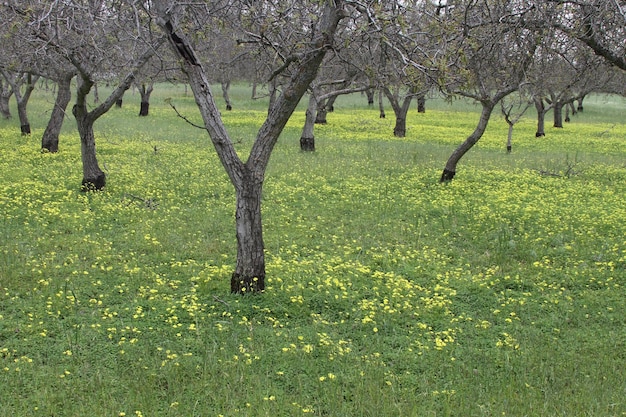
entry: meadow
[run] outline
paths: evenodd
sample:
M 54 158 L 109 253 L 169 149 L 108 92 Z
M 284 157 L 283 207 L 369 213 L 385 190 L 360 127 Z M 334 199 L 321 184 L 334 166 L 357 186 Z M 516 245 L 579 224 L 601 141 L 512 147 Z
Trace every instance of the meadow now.
M 426 114 L 410 110 L 406 138 L 393 138 L 393 113 L 382 120 L 361 95 L 340 98 L 326 125 L 316 127 L 316 153 L 302 153 L 298 146 L 305 109 L 296 112 L 275 149 L 265 181 L 263 208 L 268 285 L 263 295 L 231 296 L 229 282 L 235 259 L 234 193 L 205 133 L 178 118 L 167 102 L 194 121 L 201 123 L 192 99 L 181 86 L 160 85 L 154 90 L 150 117 L 138 118 L 139 94 L 127 93 L 122 109 L 114 108 L 95 124 L 98 156 L 108 182 L 104 192 L 81 193 L 80 145 L 72 116 L 66 119 L 58 154 L 41 153 L 40 140 L 54 98 L 51 91 L 36 90 L 29 106 L 33 135 L 20 137 L 18 120 L 0 120 L 0 417 L 8 416 L 226 416 L 626 416 L 626 99 L 601 95 L 587 98 L 584 110 L 562 129 L 546 128 L 546 138 L 534 138 L 535 118 L 531 111 L 515 127 L 512 154 L 505 154 L 507 124 L 496 113 L 484 137 L 461 162 L 454 182 L 443 186 L 437 182 L 448 155 L 476 126 L 478 107 L 463 101 L 428 100 Z M 245 154 L 266 111 L 264 100 L 249 100 L 249 86 L 239 85 L 232 91 L 234 110 L 222 115 L 239 150 Z

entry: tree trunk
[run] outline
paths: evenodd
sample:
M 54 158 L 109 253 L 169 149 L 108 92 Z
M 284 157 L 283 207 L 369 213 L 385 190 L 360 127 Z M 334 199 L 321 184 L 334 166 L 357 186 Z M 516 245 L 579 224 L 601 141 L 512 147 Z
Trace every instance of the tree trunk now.
M 309 99 L 308 106 L 305 115 L 305 122 L 300 140 L 301 151 L 308 151 L 310 152 L 315 151 L 314 126 L 315 126 L 315 116 L 317 108 L 317 101 L 314 94 L 310 94 Z
M 94 121 L 89 117 L 82 117 L 76 114 L 82 113 L 82 111 L 76 111 L 76 105 L 74 113 L 76 118 L 78 131 L 81 139 L 81 155 L 83 170 L 83 178 L 81 184 L 81 191 L 98 191 L 104 188 L 106 184 L 106 177 L 104 173 L 99 167 L 96 154 L 95 138 L 93 128 Z
M 325 106 L 326 110 L 331 113 L 334 112 L 334 103 L 336 100 L 338 96 L 336 95 L 328 98 L 328 99 Z
M 321 100 L 316 106 L 316 114 L 314 122 L 316 124 L 327 124 L 327 115 L 329 111 L 328 105 L 331 105 L 331 99 L 334 103 L 334 97 L 332 97 L 327 100 Z
M 149 106 L 150 96 L 153 90 L 153 83 L 151 82 L 147 87 L 145 83 L 142 83 L 138 88 L 141 99 L 139 116 L 144 116 L 142 117 L 148 116 L 149 112 Z
M 482 136 L 487 127 L 491 114 L 496 103 L 492 100 L 482 102 L 482 109 L 479 121 L 474 131 L 451 155 L 448 160 L 443 171 L 440 181 L 442 183 L 452 181 L 456 173 L 456 168 L 459 161 L 478 141 Z
M 537 125 L 536 138 L 540 137 L 545 136 L 545 115 L 547 111 L 543 102 L 543 99 L 539 97 L 534 97 L 534 101 L 537 114 Z
M 120 99 L 117 99 L 115 103 L 115 107 L 120 108 L 122 108 L 123 102 L 123 98 L 118 98 Z
M 39 76 L 32 76 L 29 72 L 26 76 L 26 85 L 24 93 L 20 96 L 19 94 L 14 91 L 14 95 L 16 99 L 17 103 L 18 115 L 20 120 L 21 128 L 21 135 L 31 135 L 31 129 L 30 124 L 27 113 L 27 104 L 34 89 L 36 81 L 39 79 Z
M 344 17 L 339 2 L 324 2 L 318 30 L 313 31 L 315 35 L 302 54 L 302 59 L 295 64 L 289 81 L 283 88 L 282 94 L 271 101 L 266 120 L 260 128 L 245 163 L 240 159 L 224 125 L 212 93 L 206 72 L 184 35 L 176 33 L 165 11 L 160 11 L 161 27 L 167 35 L 174 53 L 181 59 L 183 72 L 186 74 L 194 94 L 195 100 L 217 154 L 235 189 L 237 200 L 236 205 L 237 264 L 231 279 L 231 292 L 236 293 L 258 292 L 263 290 L 265 286 L 264 246 L 262 236 L 261 207 L 261 197 L 263 181 L 272 151 L 281 133 L 307 89 L 315 78 L 327 50 L 325 46 L 331 45 L 339 22 Z M 269 81 L 272 93 L 274 77 Z
M 507 153 L 509 153 L 509 155 L 512 151 L 512 137 L 514 125 L 513 123 L 508 123 L 509 127 L 508 129 L 507 146 L 506 144 Z
M 417 98 L 417 107 L 418 113 L 425 113 L 426 109 L 425 107 L 426 99 L 424 95 L 419 95 Z
M 583 94 L 583 96 L 577 99 L 578 104 L 577 106 L 577 110 L 581 112 L 584 110 L 583 103 L 583 101 L 585 97 Z
M 264 245 L 262 233 L 261 199 L 263 182 L 257 182 L 250 177 L 241 182 L 241 187 L 236 187 L 236 226 L 237 248 L 237 259 L 236 266 L 231 278 L 231 292 L 244 294 L 263 291 L 265 287 L 265 272 Z
M 252 87 L 251 98 L 253 100 L 257 99 L 257 86 L 258 84 L 256 80 L 255 79 L 252 83 Z
M 9 101 L 11 96 L 13 92 L 9 85 L 5 85 L 0 76 L 0 113 L 4 119 L 10 119 L 12 116 L 10 110 Z
M 27 103 L 35 87 L 35 83 L 39 78 L 39 76 L 33 76 L 29 73 L 23 74 L 12 74 L 2 69 L 2 74 L 11 88 L 17 104 L 18 115 L 20 122 L 21 135 L 31 135 L 31 130 L 27 112 Z M 21 91 L 22 84 L 25 84 L 25 88 L 23 94 Z
M 563 116 L 562 112 L 563 104 L 560 100 L 555 100 L 553 104 L 554 126 L 556 128 L 563 128 Z
M 83 178 L 81 184 L 81 191 L 97 191 L 103 189 L 106 184 L 106 177 L 104 173 L 100 168 L 97 161 L 95 139 L 93 126 L 97 118 L 90 114 L 87 108 L 87 103 L 86 98 L 94 84 L 90 79 L 79 78 L 78 83 L 76 103 L 73 107 L 72 112 L 75 118 L 81 142 L 81 157 L 83 169 Z M 116 101 L 117 97 L 112 100 Z
M 406 137 L 406 121 L 411 102 L 415 93 L 413 90 L 409 90 L 403 100 L 401 105 L 399 101 L 399 92 L 393 93 L 386 87 L 382 87 L 384 92 L 393 109 L 396 119 L 393 133 L 395 137 Z
M 230 81 L 228 80 L 226 81 L 221 81 L 222 94 L 226 104 L 226 109 L 227 111 L 231 111 L 233 107 L 232 106 L 229 95 Z
M 47 126 L 42 137 L 42 149 L 54 153 L 58 151 L 59 136 L 65 117 L 67 107 L 71 99 L 71 81 L 74 75 L 72 74 L 67 74 L 67 75 L 60 77 L 57 83 L 58 85 L 56 100 Z
M 374 104 L 374 98 L 375 92 L 373 88 L 368 88 L 366 91 L 368 106 L 372 107 Z
M 384 96 L 382 90 L 379 90 L 378 100 L 379 106 L 379 110 L 380 118 L 384 118 L 386 117 L 384 107 Z

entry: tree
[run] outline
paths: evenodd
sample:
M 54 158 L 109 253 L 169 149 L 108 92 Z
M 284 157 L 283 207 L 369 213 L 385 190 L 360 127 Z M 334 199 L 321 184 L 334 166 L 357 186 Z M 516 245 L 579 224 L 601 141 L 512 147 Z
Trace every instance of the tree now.
M 34 50 L 45 55 L 37 57 L 39 63 L 45 60 L 61 60 L 78 75 L 76 99 L 72 112 L 75 117 L 81 141 L 81 157 L 83 165 L 82 190 L 100 190 L 106 185 L 106 176 L 98 165 L 93 126 L 96 120 L 108 111 L 131 85 L 139 70 L 151 57 L 162 41 L 153 38 L 147 14 L 141 15 L 136 3 L 107 0 L 86 3 L 30 0 L 18 2 L 14 0 L 3 3 L 4 11 L 9 11 L 15 17 L 16 27 L 23 28 L 24 41 Z M 87 98 L 96 82 L 101 81 L 118 82 L 111 94 L 92 110 L 88 109 Z
M 545 4 L 537 3 L 536 6 L 544 11 L 544 16 L 549 18 L 545 20 L 554 27 L 571 37 L 579 40 L 592 50 L 595 54 L 601 57 L 614 66 L 626 71 L 626 45 L 624 41 L 626 37 L 626 2 L 622 0 L 548 0 Z
M 207 73 L 184 30 L 190 23 L 189 14 L 193 6 L 163 2 L 156 2 L 160 26 L 167 35 L 170 45 L 179 57 L 182 69 L 187 77 L 207 130 L 218 156 L 236 191 L 236 217 L 237 259 L 236 266 L 231 278 L 231 293 L 262 292 L 265 287 L 265 263 L 261 213 L 261 196 L 267 166 L 273 149 L 281 132 L 310 84 L 314 79 L 327 51 L 333 47 L 334 37 L 340 22 L 345 16 L 345 1 L 305 2 L 257 2 L 233 1 L 224 3 L 216 2 L 193 9 L 193 15 L 197 16 L 202 13 L 201 21 L 232 25 L 248 35 L 258 46 L 271 49 L 280 59 L 280 66 L 272 73 L 272 78 L 286 77 L 286 82 L 280 95 L 274 101 L 263 124 L 258 132 L 248 158 L 245 162 L 238 156 L 221 118 L 211 90 Z M 254 22 L 265 29 L 262 33 L 255 33 L 245 26 L 245 22 Z
M 27 113 L 27 103 L 35 87 L 35 84 L 39 77 L 29 72 L 15 73 L 2 68 L 0 72 L 10 87 L 17 103 L 18 115 L 20 122 L 21 135 L 31 135 L 31 128 Z M 24 86 L 24 90 L 22 92 L 22 86 Z
M 474 131 L 453 152 L 448 159 L 440 178 L 440 182 L 449 182 L 454 178 L 458 162 L 479 140 L 485 131 L 494 108 L 501 100 L 519 88 L 524 79 L 526 71 L 532 62 L 537 44 L 536 35 L 519 23 L 520 18 L 533 9 L 520 9 L 520 3 L 514 0 L 481 0 L 472 2 L 462 7 L 457 5 L 449 17 L 459 28 L 463 35 L 456 40 L 462 66 L 458 67 L 453 81 L 446 88 L 450 93 L 474 99 L 481 104 L 481 115 Z
M 514 125 L 519 121 L 531 104 L 531 101 L 525 100 L 523 95 L 521 93 L 517 102 L 505 103 L 505 99 L 500 101 L 502 114 L 509 127 L 508 131 L 506 149 L 508 154 L 512 152 L 512 140 Z

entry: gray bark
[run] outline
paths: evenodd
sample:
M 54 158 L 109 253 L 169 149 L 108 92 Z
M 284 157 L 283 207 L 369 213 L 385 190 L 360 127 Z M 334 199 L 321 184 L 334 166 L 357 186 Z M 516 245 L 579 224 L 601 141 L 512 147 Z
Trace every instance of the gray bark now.
M 265 289 L 265 265 L 261 215 L 261 196 L 265 173 L 273 149 L 279 136 L 308 87 L 315 77 L 327 50 L 331 45 L 339 22 L 343 16 L 341 9 L 341 1 L 325 2 L 316 36 L 310 41 L 311 48 L 304 51 L 294 63 L 289 83 L 285 86 L 281 95 L 275 98 L 268 112 L 267 118 L 259 130 L 248 159 L 245 163 L 240 159 L 222 121 L 211 90 L 207 74 L 185 36 L 175 30 L 167 15 L 162 14 L 160 23 L 167 35 L 173 50 L 181 59 L 183 72 L 186 74 L 205 125 L 218 156 L 228 175 L 236 193 L 236 217 L 237 259 L 235 269 L 231 278 L 231 292 L 236 293 L 259 292 Z
M 9 102 L 10 98 L 13 94 L 13 92 L 9 85 L 5 85 L 1 76 L 0 79 L 0 115 L 5 119 L 10 119 L 12 116 L 10 110 Z
M 75 74 L 71 73 L 64 76 L 60 77 L 57 83 L 58 86 L 56 99 L 49 121 L 42 137 L 42 149 L 54 153 L 58 151 L 59 137 L 65 116 L 67 107 L 71 99 L 71 81 Z

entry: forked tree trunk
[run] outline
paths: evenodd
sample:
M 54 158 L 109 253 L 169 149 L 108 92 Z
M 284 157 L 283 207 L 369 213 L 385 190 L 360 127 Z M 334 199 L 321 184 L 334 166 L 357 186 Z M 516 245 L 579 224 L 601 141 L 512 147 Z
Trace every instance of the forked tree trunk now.
M 311 152 L 316 150 L 315 149 L 314 128 L 316 119 L 317 101 L 314 94 L 310 94 L 309 98 L 308 105 L 305 115 L 305 122 L 300 140 L 300 145 L 301 151 L 307 151 Z
M 60 77 L 57 82 L 58 88 L 55 102 L 49 121 L 42 137 L 42 149 L 54 153 L 58 151 L 59 136 L 65 117 L 67 107 L 71 99 L 71 81 L 74 76 L 73 74 L 67 74 L 67 75 Z
M 183 72 L 186 74 L 194 94 L 195 100 L 217 154 L 235 189 L 237 198 L 236 205 L 237 263 L 231 279 L 231 292 L 236 293 L 259 292 L 265 288 L 264 246 L 262 236 L 261 207 L 261 195 L 265 172 L 273 149 L 281 133 L 310 84 L 315 78 L 320 65 L 334 37 L 339 21 L 344 17 L 340 6 L 334 2 L 324 2 L 320 25 L 308 47 L 301 54 L 302 58 L 294 65 L 293 74 L 281 95 L 274 98 L 268 112 L 268 116 L 259 131 L 245 164 L 239 157 L 224 125 L 213 96 L 207 74 L 185 36 L 176 32 L 165 10 L 160 10 L 161 26 L 168 37 L 173 50 L 181 60 Z
M 262 234 L 262 223 L 261 208 L 262 182 L 258 182 L 251 178 L 246 178 L 236 189 L 236 226 L 237 248 L 237 259 L 236 266 L 231 278 L 231 293 L 243 293 L 262 292 L 265 287 L 265 271 L 264 244 Z
M 145 117 L 149 115 L 150 97 L 153 90 L 153 84 L 154 83 L 150 82 L 147 87 L 145 83 L 142 83 L 138 88 L 140 95 L 140 109 L 139 116 Z
M 387 87 L 383 87 L 383 90 L 393 109 L 396 119 L 393 133 L 395 137 L 406 137 L 406 121 L 411 102 L 416 91 L 410 90 L 404 98 L 402 104 L 400 104 L 398 93 L 394 94 Z
M 96 147 L 93 126 L 97 118 L 88 112 L 86 98 L 94 84 L 91 80 L 79 78 L 79 85 L 77 89 L 77 94 L 76 103 L 73 107 L 72 112 L 75 118 L 81 142 L 81 156 L 83 171 L 83 178 L 81 184 L 81 191 L 97 191 L 103 189 L 106 184 L 106 176 L 99 166 L 96 155 Z M 114 97 L 113 102 L 118 100 Z
M 39 79 L 39 76 L 33 76 L 29 73 L 22 75 L 14 76 L 3 70 L 2 69 L 3 75 L 8 83 L 9 83 L 17 104 L 18 115 L 20 122 L 21 135 L 31 135 L 31 128 L 27 113 L 27 104 L 35 86 L 36 81 Z M 25 83 L 25 88 L 23 94 L 21 91 L 21 87 L 22 83 Z
M 164 39 L 153 45 L 148 45 L 143 54 L 136 60 L 134 65 L 107 98 L 97 107 L 89 111 L 87 105 L 87 98 L 91 90 L 95 85 L 89 73 L 79 68 L 79 75 L 77 85 L 76 102 L 71 111 L 75 117 L 81 141 L 81 156 L 83 167 L 83 177 L 81 189 L 85 191 L 95 191 L 103 189 L 106 184 L 106 176 L 99 166 L 97 161 L 95 140 L 93 128 L 95 121 L 111 109 L 116 102 L 132 84 L 137 73 L 154 54 Z
M 487 127 L 493 109 L 497 103 L 492 100 L 487 100 L 481 103 L 482 109 L 479 121 L 475 129 L 469 137 L 452 153 L 447 162 L 443 171 L 440 181 L 442 183 L 452 181 L 456 173 L 456 168 L 459 161 L 478 141 L 482 136 Z

